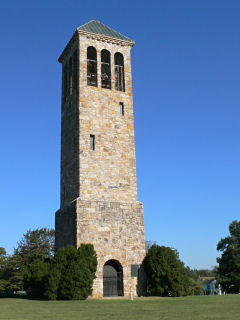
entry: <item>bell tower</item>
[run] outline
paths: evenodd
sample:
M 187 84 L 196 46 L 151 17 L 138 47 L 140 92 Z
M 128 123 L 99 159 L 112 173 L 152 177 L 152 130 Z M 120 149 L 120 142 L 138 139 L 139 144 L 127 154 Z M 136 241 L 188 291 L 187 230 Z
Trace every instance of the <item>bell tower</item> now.
M 141 282 L 139 278 L 139 269 L 145 254 L 145 242 L 143 206 L 137 199 L 136 169 L 131 66 L 131 50 L 134 42 L 96 20 L 92 20 L 76 30 L 58 60 L 62 65 L 62 105 L 61 128 L 61 205 L 55 216 L 56 240 L 56 249 L 68 245 L 78 246 L 82 243 L 93 243 L 98 259 L 98 266 L 95 281 L 93 287 L 93 297 L 114 296 L 128 296 L 132 287 L 134 295 L 141 294 Z

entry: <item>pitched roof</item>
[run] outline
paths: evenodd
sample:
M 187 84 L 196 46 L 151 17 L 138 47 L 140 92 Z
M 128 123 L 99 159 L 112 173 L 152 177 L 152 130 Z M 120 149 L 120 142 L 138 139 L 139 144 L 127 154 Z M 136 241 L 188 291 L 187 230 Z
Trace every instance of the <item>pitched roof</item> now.
M 132 40 L 126 37 L 114 30 L 105 25 L 100 22 L 96 20 L 91 20 L 91 21 L 77 28 L 79 30 L 80 30 L 92 33 L 99 34 L 113 38 L 114 38 L 126 41 L 133 42 Z

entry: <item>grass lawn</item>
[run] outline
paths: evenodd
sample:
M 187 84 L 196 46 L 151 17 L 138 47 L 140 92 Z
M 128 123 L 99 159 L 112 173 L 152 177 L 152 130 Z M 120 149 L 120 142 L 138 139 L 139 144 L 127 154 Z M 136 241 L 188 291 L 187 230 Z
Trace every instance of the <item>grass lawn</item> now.
M 26 320 L 30 319 L 33 320 L 37 319 L 46 320 L 70 320 L 74 319 L 89 320 L 114 320 L 118 319 L 129 320 L 155 320 L 159 319 L 163 320 L 168 319 L 173 320 L 177 319 L 184 320 L 199 320 L 212 319 L 235 320 L 240 319 L 240 295 L 228 295 L 226 296 L 201 296 L 178 298 L 140 298 L 133 301 L 121 299 L 113 300 L 98 300 L 76 301 L 36 301 L 24 299 L 4 298 L 0 299 L 0 320 Z

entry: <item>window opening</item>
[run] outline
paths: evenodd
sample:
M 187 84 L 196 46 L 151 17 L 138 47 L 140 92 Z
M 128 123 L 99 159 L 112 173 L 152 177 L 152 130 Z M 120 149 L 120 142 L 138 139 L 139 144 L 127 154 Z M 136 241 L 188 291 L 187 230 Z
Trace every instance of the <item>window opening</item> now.
M 75 50 L 73 56 L 73 89 L 76 90 L 77 90 L 78 80 L 77 82 L 78 68 L 77 52 L 77 50 Z
M 104 49 L 104 50 L 101 51 L 101 84 L 102 88 L 112 89 L 111 88 L 111 68 L 110 57 L 110 53 L 109 51 Z
M 124 103 L 122 102 L 120 102 L 120 115 L 123 116 L 124 116 Z
M 88 47 L 87 52 L 87 84 L 93 86 L 97 86 L 97 52 L 95 48 L 93 47 Z
M 66 101 L 67 97 L 67 66 L 66 64 L 64 68 L 63 83 L 64 81 L 63 88 L 63 93 L 64 101 Z
M 118 52 L 116 52 L 114 57 L 115 69 L 115 89 L 119 91 L 125 91 L 125 87 L 124 70 L 124 59 L 122 54 Z
M 71 97 L 72 94 L 72 79 L 73 81 L 72 76 L 72 58 L 70 58 L 69 61 L 69 93 Z
M 90 135 L 90 148 L 91 150 L 95 150 L 95 136 L 94 135 Z
M 76 153 L 77 149 L 76 145 L 77 147 L 77 141 L 75 136 L 73 139 L 73 153 Z

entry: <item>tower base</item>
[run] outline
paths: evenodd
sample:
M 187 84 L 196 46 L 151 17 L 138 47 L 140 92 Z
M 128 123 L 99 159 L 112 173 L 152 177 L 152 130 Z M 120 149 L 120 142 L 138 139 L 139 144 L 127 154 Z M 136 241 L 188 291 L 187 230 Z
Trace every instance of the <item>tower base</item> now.
M 146 253 L 145 250 L 145 240 L 143 210 L 143 205 L 139 202 L 131 203 L 96 201 L 83 201 L 78 198 L 56 212 L 55 220 L 56 232 L 56 250 L 68 245 L 79 247 L 81 243 L 92 243 L 97 254 L 98 263 L 96 277 L 93 286 L 92 298 L 101 298 L 105 296 L 120 296 L 129 297 L 132 291 L 134 296 L 145 294 L 144 275 L 141 265 Z

